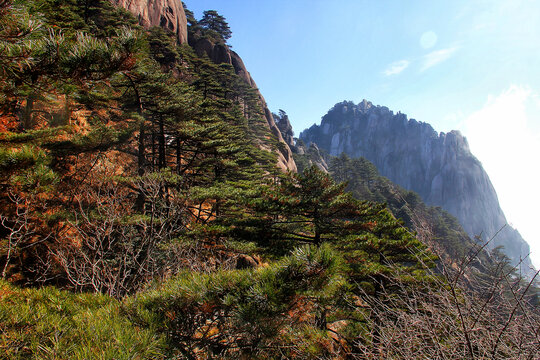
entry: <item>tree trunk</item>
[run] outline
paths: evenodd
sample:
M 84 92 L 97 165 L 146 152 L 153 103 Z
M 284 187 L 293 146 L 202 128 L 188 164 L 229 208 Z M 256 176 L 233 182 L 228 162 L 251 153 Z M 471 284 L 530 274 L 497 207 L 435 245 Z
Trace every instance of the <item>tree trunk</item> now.
M 144 168 L 146 164 L 145 157 L 145 121 L 142 119 L 139 127 L 138 154 L 138 175 L 140 176 L 144 175 Z M 127 73 L 123 73 L 128 79 L 132 86 L 135 94 L 137 105 L 137 112 L 141 118 L 143 117 L 143 107 L 141 98 L 137 87 L 135 83 L 131 77 Z M 145 195 L 142 189 L 140 189 L 135 203 L 135 209 L 140 212 L 144 211 Z
M 158 143 L 159 160 L 158 165 L 160 170 L 166 166 L 165 141 L 164 124 L 164 123 L 162 118 L 160 115 L 159 124 L 159 136 L 158 140 L 159 144 Z
M 36 124 L 34 124 L 32 116 L 34 108 L 34 102 L 36 98 L 36 94 L 33 92 L 28 95 L 25 108 L 22 115 L 22 120 L 23 128 L 26 130 L 30 129 Z

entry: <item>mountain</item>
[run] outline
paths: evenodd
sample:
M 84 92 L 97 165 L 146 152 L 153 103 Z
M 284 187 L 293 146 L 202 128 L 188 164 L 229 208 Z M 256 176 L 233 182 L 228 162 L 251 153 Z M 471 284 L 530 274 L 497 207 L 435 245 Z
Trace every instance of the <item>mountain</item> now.
M 109 0 L 0 0 L 0 101 L 0 330 L 4 359 L 112 359 L 403 359 L 460 358 L 537 359 L 540 348 L 537 335 L 539 291 L 513 271 L 502 253 L 495 263 L 469 252 L 467 262 L 447 262 L 428 248 L 430 239 L 458 251 L 463 231 L 449 223 L 441 209 L 424 207 L 415 193 L 396 188 L 365 159 L 329 158 L 312 142 L 298 168 L 316 164 L 298 173 L 283 170 L 293 166 L 290 146 L 300 155 L 300 141 L 295 142 L 286 113 L 271 114 L 240 58 L 225 44 L 231 35 L 224 17 L 209 9 L 199 21 L 180 3 L 139 1 L 123 3 L 134 15 Z M 399 218 L 415 225 L 419 212 L 442 221 L 428 223 L 416 235 Z M 183 9 L 187 22 L 187 33 L 168 25 L 179 23 Z M 431 224 L 440 225 L 426 240 Z
M 464 230 L 457 219 L 439 206 L 429 206 L 425 204 L 418 194 L 413 191 L 407 190 L 380 175 L 376 167 L 364 157 L 352 158 L 343 153 L 339 157 L 330 155 L 325 150 L 320 150 L 315 143 L 310 143 L 309 147 L 297 139 L 295 144 L 292 148 L 299 173 L 314 166 L 331 175 L 336 182 L 346 183 L 346 190 L 359 200 L 385 204 L 395 217 L 403 221 L 403 225 L 411 231 L 438 256 L 445 266 L 454 267 L 465 258 L 472 249 L 476 249 L 480 246 Z M 470 276 L 472 271 L 485 272 L 494 262 L 486 251 L 479 251 L 477 259 L 465 273 Z M 288 118 L 281 118 L 279 123 L 288 122 Z M 284 124 L 281 128 L 287 128 Z
M 301 133 L 299 139 L 308 144 L 314 143 L 332 155 L 346 154 L 353 158 L 364 157 L 374 164 L 382 175 L 399 185 L 420 195 L 427 204 L 439 206 L 458 218 L 463 227 L 471 237 L 480 236 L 484 242 L 495 237 L 488 247 L 492 249 L 499 246 L 504 246 L 504 250 L 515 265 L 529 254 L 529 247 L 517 230 L 508 226 L 505 216 L 498 202 L 496 192 L 481 164 L 470 151 L 466 138 L 458 131 L 437 134 L 431 125 L 411 119 L 399 112 L 395 114 L 385 106 L 376 106 L 365 100 L 357 105 L 352 102 L 338 103 L 323 117 L 320 125 L 314 125 Z M 532 265 L 527 257 L 523 262 L 525 270 Z

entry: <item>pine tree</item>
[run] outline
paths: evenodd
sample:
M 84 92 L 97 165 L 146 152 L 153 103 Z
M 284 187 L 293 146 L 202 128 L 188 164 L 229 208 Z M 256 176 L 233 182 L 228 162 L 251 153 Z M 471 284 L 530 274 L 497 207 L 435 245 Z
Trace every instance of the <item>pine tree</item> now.
M 214 10 L 208 10 L 203 12 L 203 18 L 197 24 L 208 31 L 212 34 L 216 34 L 224 41 L 228 40 L 232 35 L 232 33 L 225 18 L 216 11 Z
M 357 217 L 358 202 L 349 194 L 344 192 L 345 184 L 336 184 L 329 175 L 313 166 L 302 173 L 286 177 L 274 188 L 270 188 L 262 201 L 257 204 L 257 210 L 263 213 L 267 223 L 265 227 L 270 230 L 270 235 L 281 240 L 305 242 L 319 245 L 323 242 L 334 241 L 348 233 L 359 231 L 364 225 L 363 220 Z

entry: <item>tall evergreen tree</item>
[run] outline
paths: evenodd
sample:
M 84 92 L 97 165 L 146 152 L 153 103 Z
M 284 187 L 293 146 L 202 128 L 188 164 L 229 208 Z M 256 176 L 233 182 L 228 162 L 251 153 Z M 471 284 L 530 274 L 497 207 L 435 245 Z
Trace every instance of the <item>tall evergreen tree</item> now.
M 278 185 L 269 189 L 262 200 L 256 204 L 257 211 L 261 212 L 270 236 L 281 240 L 305 242 L 318 245 L 326 241 L 334 241 L 348 233 L 353 233 L 359 231 L 365 226 L 363 220 L 357 216 L 359 203 L 349 194 L 344 192 L 345 184 L 336 184 L 328 174 L 322 172 L 316 167 L 311 167 L 301 174 L 297 174 L 287 177 L 280 181 Z
M 198 23 L 201 27 L 214 33 L 218 35 L 221 39 L 225 41 L 229 39 L 232 35 L 232 33 L 227 22 L 225 18 L 216 11 L 214 10 L 208 10 L 204 11 L 202 19 Z

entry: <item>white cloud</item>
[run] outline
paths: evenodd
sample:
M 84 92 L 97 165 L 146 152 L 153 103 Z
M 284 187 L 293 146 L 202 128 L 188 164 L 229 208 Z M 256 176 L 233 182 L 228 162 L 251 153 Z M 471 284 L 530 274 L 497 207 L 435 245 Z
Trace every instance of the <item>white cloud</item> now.
M 409 66 L 410 62 L 406 60 L 399 60 L 401 61 L 397 61 L 390 64 L 387 69 L 382 72 L 386 76 L 396 75 L 400 73 L 404 70 Z
M 421 69 L 422 72 L 446 60 L 452 56 L 458 49 L 458 47 L 452 47 L 448 48 L 434 51 L 424 56 L 422 60 L 423 62 Z
M 459 127 L 468 139 L 472 152 L 482 163 L 496 189 L 501 206 L 509 222 L 519 230 L 525 240 L 531 245 L 532 261 L 536 266 L 540 266 L 540 236 L 537 231 L 538 215 L 537 207 L 540 202 L 540 194 L 538 183 L 540 176 L 540 129 L 538 125 L 540 114 L 537 102 L 539 96 L 528 87 L 513 85 L 499 95 L 490 95 L 482 108 L 468 116 Z

